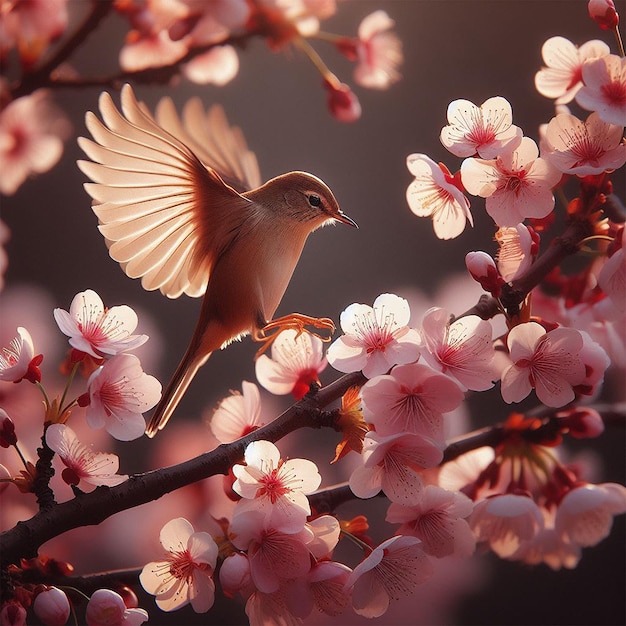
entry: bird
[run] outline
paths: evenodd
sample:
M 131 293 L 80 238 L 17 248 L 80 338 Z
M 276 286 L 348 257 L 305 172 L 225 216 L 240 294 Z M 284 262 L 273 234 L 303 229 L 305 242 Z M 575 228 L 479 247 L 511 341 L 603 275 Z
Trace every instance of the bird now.
M 85 123 L 92 138 L 80 137 L 78 143 L 89 160 L 78 160 L 78 167 L 91 181 L 84 184 L 110 255 L 130 278 L 140 278 L 144 290 L 159 290 L 168 298 L 203 296 L 199 317 L 187 348 L 146 427 L 146 434 L 151 438 L 166 425 L 196 373 L 212 353 L 247 335 L 264 343 L 260 354 L 282 329 L 295 328 L 302 333 L 307 325 L 334 331 L 332 320 L 296 314 L 273 318 L 299 260 L 308 235 L 323 225 L 339 222 L 356 227 L 356 223 L 342 212 L 331 190 L 319 177 L 297 170 L 276 177 L 262 184 L 257 160 L 239 128 L 230 126 L 223 109 L 215 104 L 206 111 L 199 97 L 188 100 L 180 117 L 172 100 L 166 96 L 159 101 L 153 115 L 128 83 L 121 88 L 119 111 L 110 94 L 104 90 L 97 101 L 102 121 L 92 111 L 86 112 Z

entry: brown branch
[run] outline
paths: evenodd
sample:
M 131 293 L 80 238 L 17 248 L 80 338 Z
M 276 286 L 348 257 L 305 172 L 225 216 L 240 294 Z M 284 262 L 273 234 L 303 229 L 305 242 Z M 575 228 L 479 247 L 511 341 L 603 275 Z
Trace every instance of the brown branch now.
M 157 499 L 177 489 L 217 474 L 227 474 L 232 465 L 242 460 L 245 447 L 253 441 L 262 439 L 276 441 L 296 429 L 304 427 L 334 427 L 336 412 L 320 410 L 342 396 L 348 388 L 365 383 L 365 377 L 360 372 L 345 375 L 331 384 L 310 393 L 269 424 L 230 444 L 222 444 L 212 451 L 177 465 L 130 477 L 127 481 L 116 487 L 100 487 L 90 493 L 82 494 L 69 501 L 51 506 L 0 535 L 0 553 L 3 567 L 13 563 L 19 563 L 20 558 L 36 557 L 38 547 L 50 539 L 78 527 L 96 525 L 114 514 Z

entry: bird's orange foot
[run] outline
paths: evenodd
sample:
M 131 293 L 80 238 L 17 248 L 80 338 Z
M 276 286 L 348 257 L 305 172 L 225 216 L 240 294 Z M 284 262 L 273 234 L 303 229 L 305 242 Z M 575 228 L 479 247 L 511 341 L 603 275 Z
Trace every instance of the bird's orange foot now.
M 316 318 L 296 313 L 290 315 L 284 316 L 271 321 L 262 328 L 261 335 L 256 340 L 264 343 L 257 352 L 255 358 L 257 358 L 267 350 L 281 332 L 288 329 L 292 329 L 296 331 L 296 339 L 304 332 L 314 335 L 324 342 L 329 342 L 335 330 L 335 324 L 330 318 Z M 307 326 L 311 326 L 317 329 L 322 329 L 328 331 L 328 336 L 323 336 L 306 328 Z M 275 331 L 269 335 L 265 334 L 269 331 Z

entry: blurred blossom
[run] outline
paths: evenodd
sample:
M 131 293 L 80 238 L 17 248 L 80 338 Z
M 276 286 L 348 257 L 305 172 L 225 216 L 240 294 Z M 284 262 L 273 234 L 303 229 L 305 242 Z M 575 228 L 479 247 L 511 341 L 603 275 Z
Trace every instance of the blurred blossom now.
M 507 100 L 501 97 L 493 97 L 485 101 L 480 107 L 467 100 L 456 100 L 450 103 L 447 110 L 448 125 L 443 128 L 440 135 L 441 142 L 451 153 L 459 157 L 470 157 L 476 154 L 483 159 L 494 159 L 506 148 L 511 149 L 518 145 L 522 137 L 522 130 L 512 124 L 512 111 L 511 106 Z
M 0 356 L 0 381 L 12 382 L 16 383 L 25 378 L 34 383 L 41 381 L 41 374 L 37 366 L 41 363 L 42 355 L 35 358 L 33 342 L 29 332 L 24 327 L 17 327 L 17 335 L 13 338 L 8 346 L 2 348 Z
M 587 60 L 582 66 L 582 79 L 584 84 L 576 95 L 576 102 L 584 109 L 597 112 L 599 118 L 606 123 L 622 126 L 626 126 L 626 59 L 615 55 L 609 54 L 600 58 Z
M 626 312 L 626 254 L 623 247 L 606 260 L 598 277 L 598 284 L 611 300 L 618 310 L 623 316 Z
M 81 444 L 73 430 L 66 425 L 58 424 L 52 424 L 47 428 L 45 438 L 47 446 L 57 454 L 65 466 L 62 475 L 64 481 L 70 485 L 75 485 L 81 490 L 87 492 L 91 491 L 100 485 L 114 486 L 120 484 L 128 479 L 128 475 L 118 475 L 119 461 L 118 455 L 95 452 L 90 448 Z
M 140 36 L 136 31 L 131 31 L 127 37 L 127 41 L 120 51 L 119 58 L 120 67 L 127 72 L 135 72 L 154 67 L 159 67 L 171 65 L 182 59 L 188 51 L 187 45 L 182 41 L 172 41 L 166 30 L 160 30 L 154 33 L 145 34 Z
M 183 75 L 189 80 L 194 83 L 202 85 L 213 84 L 219 86 L 223 86 L 232 80 L 237 74 L 239 70 L 239 60 L 235 47 L 228 45 L 223 46 L 215 46 L 206 52 L 196 56 L 190 61 L 183 65 L 182 70 Z
M 415 178 L 410 184 L 406 192 L 406 197 L 410 210 L 419 217 L 430 217 L 433 221 L 433 226 L 436 236 L 441 239 L 451 239 L 457 237 L 463 232 L 467 221 L 473 226 L 473 220 L 470 210 L 470 204 L 460 188 L 460 183 L 442 163 L 437 164 L 425 154 L 412 154 L 407 157 L 407 167 L 409 171 Z
M 253 382 L 242 381 L 242 393 L 234 391 L 220 402 L 210 418 L 210 428 L 213 434 L 220 443 L 230 443 L 246 435 L 265 424 L 261 419 L 261 402 L 258 388 Z
M 588 5 L 588 9 L 589 15 L 602 29 L 607 30 L 617 28 L 619 21 L 619 17 L 614 4 L 613 0 L 589 0 Z
M 121 596 L 112 590 L 106 589 L 99 589 L 93 593 L 87 605 L 85 618 L 86 617 L 87 626 L 110 626 L 114 624 L 121 626 L 139 626 L 148 620 L 148 613 L 144 610 L 135 608 L 127 609 Z
M 77 294 L 72 300 L 69 313 L 61 308 L 54 309 L 54 317 L 61 331 L 70 337 L 69 342 L 75 349 L 86 353 L 96 358 L 100 358 L 104 355 L 114 355 L 133 350 L 149 340 L 147 335 L 131 335 L 138 323 L 138 318 L 133 309 L 126 305 L 116 306 L 109 309 L 105 307 L 99 295 L 94 290 L 87 290 Z
M 315 382 L 319 383 L 319 374 L 326 366 L 327 362 L 323 355 L 323 343 L 320 338 L 309 333 L 299 333 L 291 328 L 281 332 L 272 343 L 271 350 L 271 358 L 264 354 L 259 357 L 255 363 L 256 376 L 260 384 L 271 393 L 282 395 L 290 393 L 299 401 L 309 390 L 311 383 Z
M 336 80 L 324 79 L 323 85 L 327 92 L 327 105 L 332 115 L 339 121 L 347 123 L 356 122 L 361 116 L 361 106 L 357 97 L 348 85 L 341 83 Z
M 538 92 L 545 97 L 555 99 L 555 104 L 566 104 L 570 102 L 582 86 L 581 76 L 583 64 L 585 60 L 608 55 L 610 50 L 607 44 L 599 40 L 589 41 L 578 47 L 564 37 L 557 36 L 549 39 L 543 44 L 542 55 L 545 66 L 535 75 L 535 85 Z
M 524 136 L 518 146 L 513 149 L 506 149 L 499 153 L 496 159 L 490 160 L 468 158 L 464 160 L 461 169 L 461 176 L 464 187 L 471 194 L 486 198 L 486 210 L 498 226 L 514 226 L 527 218 L 544 218 L 553 210 L 555 202 L 552 189 L 560 180 L 562 173 L 549 162 L 539 157 L 538 147 L 532 139 Z
M 165 553 L 165 560 L 152 562 L 144 566 L 140 576 L 141 585 L 149 593 L 156 596 L 156 604 L 163 611 L 177 610 L 190 603 L 196 613 L 205 613 L 213 606 L 214 600 L 215 586 L 212 576 L 217 562 L 218 548 L 211 535 L 205 532 L 194 532 L 193 526 L 184 518 L 170 520 L 161 530 L 160 541 Z
M 380 89 L 386 89 L 402 78 L 397 69 L 403 61 L 402 46 L 398 37 L 391 31 L 395 23 L 384 10 L 377 10 L 364 18 L 358 28 L 358 39 L 355 43 L 355 51 L 358 64 L 354 71 L 354 79 L 357 84 L 365 88 Z
M 610 171 L 623 166 L 626 161 L 626 145 L 622 141 L 623 127 L 603 122 L 595 111 L 584 122 L 572 115 L 559 114 L 549 122 L 545 135 L 546 152 L 541 155 L 562 172 L 582 176 Z
M 49 170 L 60 160 L 63 150 L 63 142 L 69 133 L 69 123 L 63 114 L 52 104 L 48 91 L 38 90 L 32 94 L 18 98 L 9 103 L 0 113 L 0 169 L 2 173 L 0 180 L 0 192 L 12 196 L 30 175 L 43 173 Z M 32 4 L 18 2 L 18 6 Z M 39 2 L 42 6 L 46 3 Z
M 410 311 L 408 303 L 405 299 L 393 294 L 382 294 L 375 299 L 373 307 L 363 304 L 352 304 L 341 313 L 340 322 L 344 335 L 337 339 L 328 349 L 327 358 L 332 367 L 343 372 L 352 372 L 361 370 L 366 377 L 370 378 L 387 372 L 393 365 L 413 362 L 419 358 L 419 350 L 418 346 L 419 336 L 415 330 L 409 328 Z

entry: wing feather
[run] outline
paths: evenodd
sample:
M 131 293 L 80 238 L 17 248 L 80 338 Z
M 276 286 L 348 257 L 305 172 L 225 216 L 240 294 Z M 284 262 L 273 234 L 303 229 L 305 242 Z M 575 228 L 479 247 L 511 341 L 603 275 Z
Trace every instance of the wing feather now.
M 172 104 L 167 128 L 153 117 L 145 105 L 137 101 L 130 86 L 125 85 L 121 94 L 121 111 L 117 109 L 108 93 L 100 94 L 99 105 L 102 122 L 92 113 L 86 114 L 86 125 L 94 140 L 79 138 L 79 145 L 91 161 L 79 161 L 78 165 L 91 181 L 84 186 L 93 200 L 93 209 L 99 220 L 99 228 L 105 239 L 111 257 L 118 262 L 129 277 L 142 279 L 142 286 L 148 290 L 158 289 L 166 296 L 174 298 L 184 293 L 196 297 L 202 295 L 206 289 L 211 270 L 222 251 L 228 248 L 239 227 L 248 217 L 252 203 L 226 184 L 208 163 L 208 169 L 196 155 L 196 142 L 190 140 L 185 130 L 175 126 L 181 123 Z M 167 103 L 161 110 L 168 111 Z

